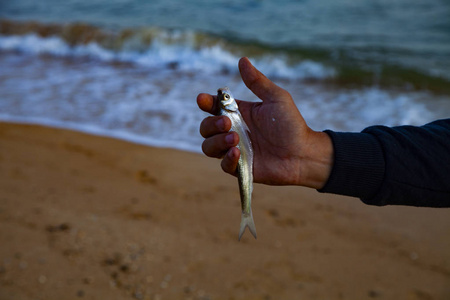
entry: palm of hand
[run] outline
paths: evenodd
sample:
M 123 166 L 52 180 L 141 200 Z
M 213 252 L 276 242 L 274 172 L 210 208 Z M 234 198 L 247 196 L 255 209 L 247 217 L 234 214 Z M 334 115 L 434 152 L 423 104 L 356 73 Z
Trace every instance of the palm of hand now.
M 250 136 L 254 151 L 254 178 L 255 182 L 275 185 L 280 184 L 296 184 L 299 179 L 299 167 L 298 165 L 301 145 L 308 133 L 308 128 L 303 118 L 291 98 L 289 94 L 284 96 L 289 98 L 282 101 L 262 102 L 256 103 L 239 101 L 239 107 L 240 111 L 250 130 Z M 292 126 L 292 124 L 301 124 L 301 126 Z

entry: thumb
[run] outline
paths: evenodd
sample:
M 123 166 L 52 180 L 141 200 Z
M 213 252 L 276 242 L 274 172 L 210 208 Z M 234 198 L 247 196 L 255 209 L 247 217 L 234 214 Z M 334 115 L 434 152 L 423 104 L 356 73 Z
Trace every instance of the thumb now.
M 253 66 L 247 57 L 242 57 L 239 62 L 239 70 L 243 81 L 248 88 L 259 98 L 264 101 L 275 102 L 285 98 L 289 93 L 285 90 L 278 86 L 270 80 L 263 74 Z

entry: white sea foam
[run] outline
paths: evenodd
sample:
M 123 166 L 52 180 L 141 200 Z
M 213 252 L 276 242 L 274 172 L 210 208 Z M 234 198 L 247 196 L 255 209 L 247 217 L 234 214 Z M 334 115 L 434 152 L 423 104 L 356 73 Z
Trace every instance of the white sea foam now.
M 236 64 L 241 55 L 234 54 L 226 50 L 224 46 L 219 43 L 199 47 L 192 42 L 195 38 L 191 32 L 186 32 L 183 38 L 177 37 L 177 33 L 170 33 L 176 37 L 167 37 L 168 33 L 164 31 L 152 39 L 151 43 L 142 50 L 143 44 L 131 46 L 127 43 L 117 51 L 104 48 L 94 42 L 72 46 L 70 46 L 59 37 L 55 36 L 49 37 L 41 37 L 35 34 L 29 34 L 22 36 L 0 36 L 0 50 L 7 51 L 17 51 L 32 54 L 48 54 L 56 56 L 73 57 L 84 57 L 93 58 L 107 62 L 114 61 L 132 63 L 147 67 L 162 67 L 170 65 L 184 71 L 197 72 L 201 71 L 211 74 L 225 71 L 232 74 L 237 72 Z M 336 73 L 334 69 L 317 62 L 305 60 L 295 64 L 289 64 L 287 57 L 273 56 L 270 54 L 252 59 L 266 75 L 281 79 L 322 79 L 333 77 Z
M 149 145 L 200 152 L 202 139 L 199 133 L 199 124 L 207 114 L 198 109 L 195 99 L 199 92 L 214 93 L 218 87 L 229 85 L 238 99 L 252 100 L 256 98 L 243 84 L 237 75 L 237 58 L 219 46 L 195 50 L 177 45 L 153 46 L 140 53 L 127 51 L 116 53 L 93 44 L 72 48 L 57 38 L 44 39 L 34 36 L 1 38 L 0 73 L 0 120 L 35 123 L 78 130 L 100 135 L 104 135 Z M 418 125 L 450 115 L 449 96 L 437 97 L 425 92 L 398 92 L 388 91 L 375 87 L 363 89 L 343 89 L 329 88 L 323 84 L 310 84 L 300 80 L 282 79 L 277 82 L 291 93 L 309 125 L 316 130 L 331 129 L 357 132 L 367 126 L 378 124 L 392 125 L 407 124 Z M 267 60 L 254 62 L 257 67 L 273 68 L 272 73 L 281 72 L 284 61 Z M 166 64 L 177 58 L 180 64 L 177 68 L 167 68 Z M 128 65 L 109 64 L 111 60 L 136 62 Z M 229 66 L 230 72 L 224 72 L 216 63 L 220 57 L 223 66 Z M 52 54 L 51 58 L 37 56 L 37 54 Z M 97 58 L 93 60 L 83 59 L 87 56 Z M 199 56 L 192 61 L 188 60 L 195 55 Z M 274 77 L 290 76 L 286 73 Z M 216 65 L 206 72 L 209 65 Z M 304 66 L 305 70 L 316 66 Z M 61 56 L 74 59 L 60 59 Z M 172 50 L 165 52 L 163 48 Z
M 28 53 L 39 54 L 51 54 L 60 56 L 64 55 L 68 55 L 70 52 L 70 48 L 64 41 L 58 37 L 52 37 L 44 38 L 40 37 L 35 34 L 29 34 L 22 36 L 0 36 L 0 50 L 11 50 L 24 52 Z

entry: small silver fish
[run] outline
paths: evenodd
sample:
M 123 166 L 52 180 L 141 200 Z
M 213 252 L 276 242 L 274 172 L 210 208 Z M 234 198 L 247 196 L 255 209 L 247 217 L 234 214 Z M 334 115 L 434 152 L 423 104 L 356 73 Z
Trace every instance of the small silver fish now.
M 232 121 L 231 131 L 238 133 L 240 140 L 237 147 L 240 151 L 240 156 L 238 164 L 238 179 L 241 201 L 242 214 L 240 226 L 239 239 L 240 240 L 247 226 L 255 238 L 257 237 L 251 209 L 251 202 L 253 187 L 253 151 L 250 138 L 248 134 L 250 131 L 243 119 L 238 109 L 238 106 L 228 87 L 218 89 L 217 97 L 220 103 L 220 114 L 228 117 Z

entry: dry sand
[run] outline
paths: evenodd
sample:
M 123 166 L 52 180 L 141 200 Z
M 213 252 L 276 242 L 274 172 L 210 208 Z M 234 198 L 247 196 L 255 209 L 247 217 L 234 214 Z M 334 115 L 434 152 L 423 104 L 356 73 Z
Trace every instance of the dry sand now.
M 240 219 L 239 193 L 236 179 L 223 173 L 218 161 L 201 155 L 166 149 L 158 149 L 117 140 L 64 130 L 35 126 L 0 123 L 0 299 L 421 299 L 450 299 L 450 210 L 407 207 L 373 207 L 365 205 L 357 199 L 324 194 L 305 188 L 255 185 L 253 211 L 258 235 L 257 241 L 247 231 L 240 243 L 237 239 Z

